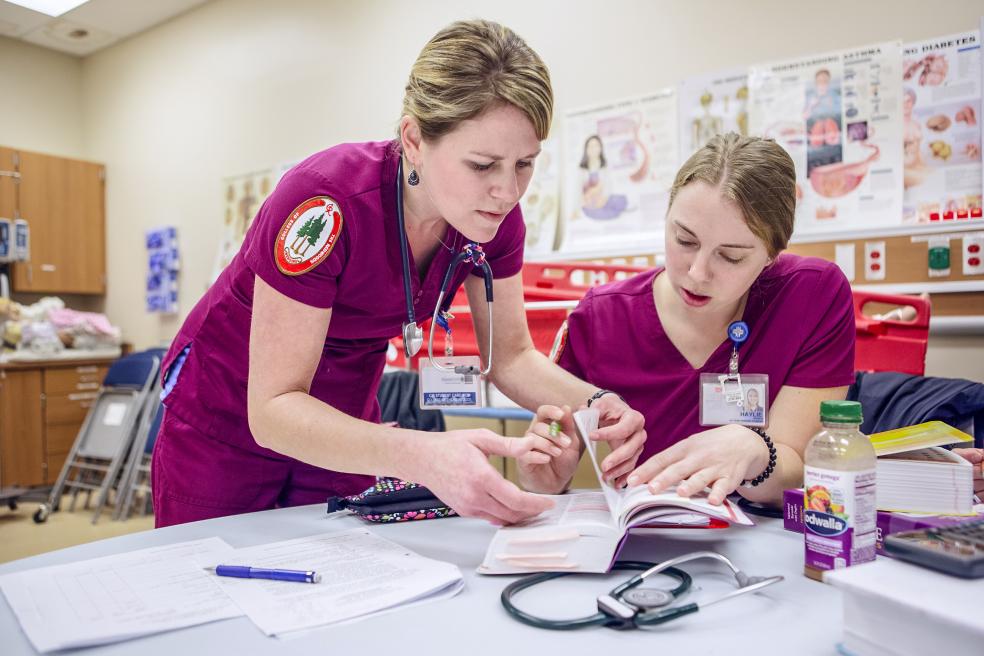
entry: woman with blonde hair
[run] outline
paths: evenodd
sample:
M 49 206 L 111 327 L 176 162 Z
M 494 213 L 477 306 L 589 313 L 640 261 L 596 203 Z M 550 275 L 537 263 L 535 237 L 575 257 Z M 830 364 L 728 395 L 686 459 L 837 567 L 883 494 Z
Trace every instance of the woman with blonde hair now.
M 710 489 L 709 500 L 716 504 L 736 490 L 752 502 L 779 503 L 784 489 L 801 485 L 805 444 L 819 428 L 819 405 L 822 400 L 843 399 L 853 379 L 855 329 L 851 290 L 842 272 L 832 262 L 782 253 L 793 231 L 795 202 L 795 170 L 789 155 L 772 141 L 730 134 L 714 137 L 685 163 L 674 179 L 666 221 L 666 265 L 632 278 L 592 289 L 569 317 L 567 338 L 557 362 L 572 374 L 617 393 L 645 416 L 648 438 L 641 457 L 648 459 L 627 477 L 628 486 L 647 484 L 654 493 L 672 488 L 685 497 Z M 577 445 L 563 446 L 561 438 L 574 433 L 568 408 L 541 407 L 531 432 L 537 441 L 533 449 L 519 458 L 520 480 L 528 490 L 557 493 L 568 485 L 580 455 Z M 737 372 L 747 384 L 767 379 L 767 393 L 759 400 L 768 418 L 742 418 L 742 395 L 726 393 L 742 390 L 730 367 L 737 343 Z M 558 419 L 565 430 L 553 438 L 545 424 Z
M 324 502 L 327 497 L 359 493 L 373 482 L 371 475 L 393 476 L 421 483 L 459 513 L 503 524 L 541 513 L 551 502 L 519 490 L 490 467 L 488 455 L 516 456 L 529 446 L 530 439 L 507 439 L 486 430 L 461 430 L 438 434 L 380 426 L 376 395 L 389 342 L 411 316 L 430 317 L 451 261 L 467 243 L 480 243 L 491 272 L 495 304 L 491 380 L 509 396 L 525 406 L 582 402 L 599 391 L 558 367 L 534 350 L 524 319 L 521 279 L 525 225 L 518 205 L 551 122 L 553 99 L 548 70 L 536 53 L 512 31 L 491 21 L 454 22 L 425 45 L 409 75 L 397 140 L 339 145 L 311 156 L 290 170 L 260 209 L 239 252 L 187 318 L 164 361 L 166 413 L 153 457 L 154 506 L 158 526 L 277 507 Z M 616 446 L 609 468 L 632 469 L 645 439 L 641 416 L 614 395 L 601 395 L 607 424 L 597 435 Z M 448 299 L 464 283 L 475 319 L 478 342 L 484 348 L 489 337 L 483 279 L 461 266 L 448 284 Z

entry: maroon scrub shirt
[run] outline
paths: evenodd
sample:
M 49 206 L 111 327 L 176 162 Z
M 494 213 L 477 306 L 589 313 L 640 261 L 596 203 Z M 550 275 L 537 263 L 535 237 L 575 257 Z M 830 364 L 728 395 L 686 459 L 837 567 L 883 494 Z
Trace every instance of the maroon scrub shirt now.
M 399 149 L 396 141 L 340 145 L 313 155 L 289 171 L 260 209 L 237 255 L 190 313 L 164 360 L 165 377 L 180 354 L 188 349 L 176 380 L 165 398 L 166 413 L 153 455 L 153 488 L 157 526 L 284 506 L 323 502 L 327 496 L 357 493 L 370 485 L 373 477 L 323 470 L 258 446 L 247 425 L 248 352 L 254 276 L 258 276 L 280 293 L 309 306 L 332 309 L 332 319 L 309 394 L 354 417 L 378 423 L 380 414 L 376 393 L 385 362 L 388 340 L 399 335 L 407 316 L 395 201 Z M 503 279 L 521 272 L 526 228 L 518 205 L 506 216 L 495 237 L 484 246 L 494 277 Z M 441 246 L 421 281 L 411 261 L 411 288 L 417 318 L 432 315 L 441 282 L 454 253 Z M 458 252 L 467 240 L 450 226 L 442 242 Z M 452 281 L 451 295 L 470 274 L 480 275 L 480 271 L 462 265 Z
M 601 388 L 616 391 L 635 409 L 644 414 L 647 439 L 639 463 L 693 434 L 709 428 L 699 425 L 699 381 L 701 373 L 727 373 L 732 344 L 722 333 L 720 345 L 701 368 L 693 368 L 666 335 L 654 304 L 653 283 L 661 268 L 628 279 L 591 289 L 568 319 L 568 336 L 557 363 L 569 372 Z M 739 348 L 740 373 L 769 374 L 769 406 L 784 385 L 808 388 L 846 387 L 854 382 L 855 325 L 851 287 L 839 268 L 827 261 L 784 254 L 762 272 L 751 287 L 742 319 L 750 326 L 749 340 Z

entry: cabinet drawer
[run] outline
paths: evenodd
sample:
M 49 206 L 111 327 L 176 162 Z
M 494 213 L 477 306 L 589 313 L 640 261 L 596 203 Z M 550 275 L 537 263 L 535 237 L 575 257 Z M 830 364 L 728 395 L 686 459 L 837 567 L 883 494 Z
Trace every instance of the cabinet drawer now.
M 88 391 L 93 392 L 99 389 L 109 367 L 100 365 L 83 365 L 74 367 L 50 367 L 45 370 L 45 393 L 49 395 L 65 394 Z
M 98 395 L 98 391 L 83 391 L 66 394 L 50 395 L 46 397 L 45 424 L 71 424 L 77 427 L 81 426 L 89 410 L 93 405 Z
M 46 428 L 46 438 L 45 451 L 49 464 L 49 469 L 51 466 L 51 459 L 53 455 L 62 454 L 66 454 L 71 448 L 76 438 L 81 427 L 81 421 L 77 424 L 60 424 L 48 425 Z M 54 474 L 57 476 L 57 469 Z

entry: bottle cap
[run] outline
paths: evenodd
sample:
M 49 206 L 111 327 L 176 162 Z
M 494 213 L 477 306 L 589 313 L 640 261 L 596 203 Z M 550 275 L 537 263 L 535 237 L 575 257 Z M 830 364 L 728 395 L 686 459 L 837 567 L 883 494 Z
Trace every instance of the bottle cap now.
M 862 424 L 863 417 L 861 403 L 854 401 L 823 401 L 820 405 L 820 421 Z

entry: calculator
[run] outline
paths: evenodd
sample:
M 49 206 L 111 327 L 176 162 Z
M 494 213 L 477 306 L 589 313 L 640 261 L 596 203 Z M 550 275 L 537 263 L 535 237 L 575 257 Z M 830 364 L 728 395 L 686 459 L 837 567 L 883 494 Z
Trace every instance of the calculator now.
M 953 575 L 966 578 L 977 578 L 984 577 L 984 520 L 976 520 L 953 526 L 895 533 L 887 536 L 884 542 L 884 548 L 886 553 L 896 558 Z

